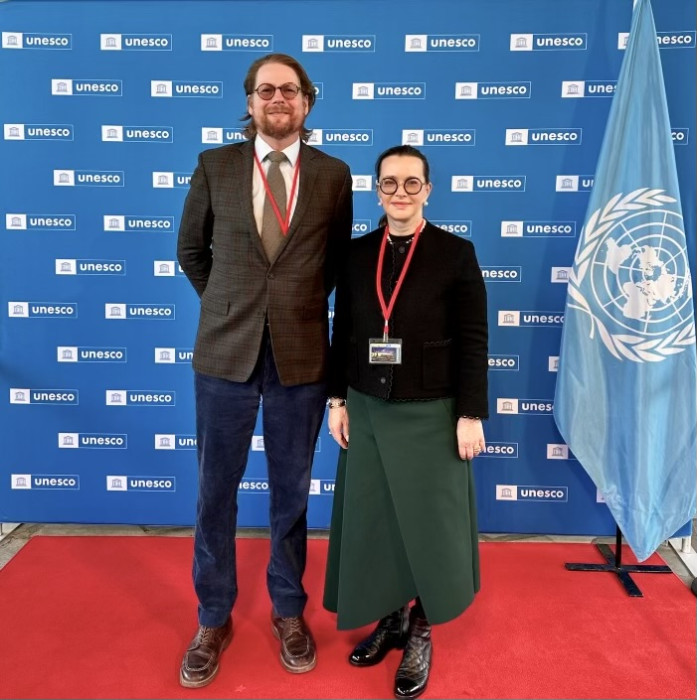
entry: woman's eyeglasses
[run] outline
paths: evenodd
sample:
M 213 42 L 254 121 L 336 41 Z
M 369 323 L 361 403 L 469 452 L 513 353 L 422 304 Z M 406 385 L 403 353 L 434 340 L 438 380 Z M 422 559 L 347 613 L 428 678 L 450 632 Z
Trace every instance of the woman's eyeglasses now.
M 286 99 L 291 100 L 297 96 L 301 89 L 298 85 L 291 83 L 286 83 L 278 87 L 267 83 L 263 83 L 253 90 L 262 100 L 269 101 L 274 97 L 277 90 L 280 90 L 282 95 Z
M 412 177 L 406 179 L 402 184 L 405 192 L 410 195 L 416 195 L 421 191 L 425 183 L 416 177 Z M 384 178 L 378 182 L 378 186 L 382 193 L 388 195 L 392 195 L 396 193 L 399 188 L 400 184 L 395 178 Z

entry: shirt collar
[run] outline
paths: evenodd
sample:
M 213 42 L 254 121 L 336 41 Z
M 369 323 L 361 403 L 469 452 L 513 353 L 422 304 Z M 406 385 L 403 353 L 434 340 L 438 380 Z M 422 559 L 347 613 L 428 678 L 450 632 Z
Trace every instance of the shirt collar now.
M 255 152 L 260 162 L 263 162 L 264 158 L 272 151 L 275 150 L 258 135 L 255 137 Z M 281 151 L 286 155 L 286 156 L 292 168 L 294 168 L 299 155 L 300 147 L 300 140 L 299 138 L 292 144 Z

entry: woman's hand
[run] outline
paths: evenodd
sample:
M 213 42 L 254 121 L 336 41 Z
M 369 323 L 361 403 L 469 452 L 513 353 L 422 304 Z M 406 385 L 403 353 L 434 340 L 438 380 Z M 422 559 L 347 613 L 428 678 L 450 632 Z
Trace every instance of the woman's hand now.
M 459 457 L 464 460 L 471 460 L 479 454 L 485 449 L 485 443 L 481 419 L 461 417 L 457 420 L 456 432 L 458 447 Z
M 332 408 L 329 409 L 328 425 L 330 433 L 337 443 L 344 449 L 348 449 L 349 433 L 349 416 L 345 405 L 340 407 Z

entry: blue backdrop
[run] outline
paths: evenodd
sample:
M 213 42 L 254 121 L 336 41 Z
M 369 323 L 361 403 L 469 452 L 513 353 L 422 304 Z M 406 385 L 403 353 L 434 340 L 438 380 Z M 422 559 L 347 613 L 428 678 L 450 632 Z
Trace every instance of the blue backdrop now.
M 616 527 L 594 486 L 556 431 L 552 409 L 568 273 L 580 231 L 631 18 L 631 0 L 431 0 L 428 4 L 394 0 L 141 1 L 11 2 L 0 4 L 0 99 L 4 137 L 0 142 L 0 202 L 4 254 L 0 260 L 0 370 L 3 447 L 0 459 L 0 521 L 193 524 L 197 480 L 191 358 L 199 301 L 175 261 L 176 231 L 198 151 L 239 140 L 245 103 L 241 82 L 251 61 L 275 50 L 297 56 L 317 86 L 317 103 L 308 120 L 316 146 L 349 162 L 354 178 L 355 236 L 373 229 L 379 216 L 372 167 L 379 152 L 400 142 L 421 146 L 431 162 L 434 188 L 426 214 L 431 221 L 473 241 L 486 278 L 489 299 L 491 420 L 486 424 L 487 452 L 475 461 L 480 529 L 484 532 L 610 534 Z M 695 3 L 689 0 L 654 3 L 687 231 L 695 231 Z M 266 526 L 268 501 L 263 442 L 258 426 L 239 500 L 241 526 Z M 311 527 L 328 527 L 338 450 L 324 427 L 318 441 L 309 516 Z M 693 274 L 695 236 L 688 235 Z

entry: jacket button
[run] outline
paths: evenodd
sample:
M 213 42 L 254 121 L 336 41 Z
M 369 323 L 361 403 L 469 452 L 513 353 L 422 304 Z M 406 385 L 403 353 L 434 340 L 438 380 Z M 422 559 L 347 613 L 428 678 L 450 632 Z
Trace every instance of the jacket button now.
M 268 273 L 267 275 L 267 279 L 269 279 L 273 280 L 275 277 L 274 273 Z
M 387 383 L 386 382 L 386 378 L 385 377 L 381 377 L 380 379 L 380 383 L 383 384 Z

